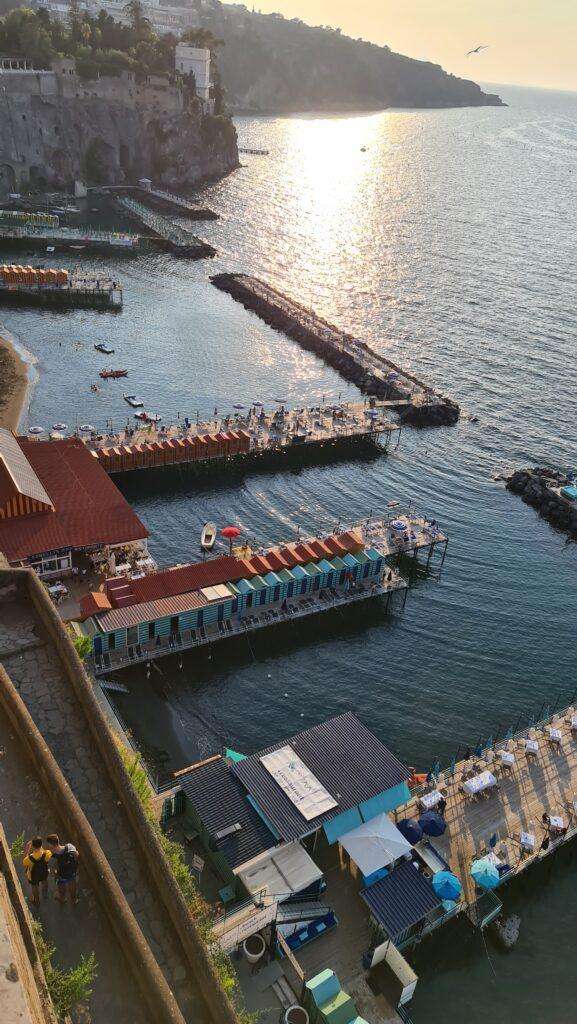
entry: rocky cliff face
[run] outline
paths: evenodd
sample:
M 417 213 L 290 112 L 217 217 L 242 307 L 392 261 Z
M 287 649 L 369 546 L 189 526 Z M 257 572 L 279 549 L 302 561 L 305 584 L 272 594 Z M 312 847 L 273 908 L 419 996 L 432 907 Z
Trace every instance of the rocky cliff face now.
M 23 188 L 29 183 L 38 187 L 69 188 L 77 178 L 89 183 L 121 184 L 145 176 L 172 188 L 196 186 L 200 181 L 224 175 L 239 165 L 235 130 L 229 118 L 203 115 L 197 100 L 186 104 L 181 95 L 162 81 L 141 87 L 132 81 L 114 79 L 83 83 L 75 77 L 64 84 L 58 75 L 48 72 L 9 80 L 0 111 L 0 194 Z
M 386 47 L 343 36 L 339 31 L 309 26 L 296 19 L 286 20 L 275 14 L 267 15 L 251 12 L 241 5 L 223 4 L 214 1 L 197 5 L 200 22 L 226 44 L 219 51 L 219 67 L 231 108 L 264 112 L 284 112 L 314 110 L 356 110 L 381 109 L 388 106 L 420 108 L 503 104 L 498 96 L 484 93 L 476 83 L 447 74 L 439 65 L 409 58 L 393 52 Z

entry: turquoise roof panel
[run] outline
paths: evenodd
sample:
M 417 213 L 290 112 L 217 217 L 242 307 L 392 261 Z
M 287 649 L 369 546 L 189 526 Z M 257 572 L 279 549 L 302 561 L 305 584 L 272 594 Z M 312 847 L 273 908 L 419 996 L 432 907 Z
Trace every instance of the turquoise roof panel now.
M 360 564 L 355 556 L 348 553 L 344 556 L 343 561 L 346 567 L 351 568 L 356 568 Z

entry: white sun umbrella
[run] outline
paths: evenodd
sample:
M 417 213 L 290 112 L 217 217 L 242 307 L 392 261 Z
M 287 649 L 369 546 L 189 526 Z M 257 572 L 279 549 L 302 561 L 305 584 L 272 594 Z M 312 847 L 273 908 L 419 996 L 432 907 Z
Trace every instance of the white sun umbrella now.
M 365 878 L 377 871 L 411 852 L 412 847 L 387 814 L 381 813 L 343 836 L 338 840 L 360 870 Z

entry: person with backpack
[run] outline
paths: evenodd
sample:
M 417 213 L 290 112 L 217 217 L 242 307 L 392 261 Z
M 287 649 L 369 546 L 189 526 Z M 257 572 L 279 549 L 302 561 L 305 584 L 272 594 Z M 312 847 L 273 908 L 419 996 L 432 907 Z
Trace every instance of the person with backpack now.
M 67 892 L 69 901 L 73 904 L 77 904 L 77 876 L 79 857 L 76 847 L 71 843 L 61 844 L 57 834 L 50 834 L 46 840 L 46 844 L 51 854 L 55 868 L 57 892 L 56 899 L 61 903 L 65 903 Z
M 34 906 L 38 906 L 40 902 L 40 887 L 42 887 L 43 898 L 48 896 L 48 863 L 52 856 L 51 850 L 44 848 L 41 837 L 36 837 L 26 843 L 24 851 L 23 865 L 25 869 L 26 876 L 32 891 L 31 902 Z

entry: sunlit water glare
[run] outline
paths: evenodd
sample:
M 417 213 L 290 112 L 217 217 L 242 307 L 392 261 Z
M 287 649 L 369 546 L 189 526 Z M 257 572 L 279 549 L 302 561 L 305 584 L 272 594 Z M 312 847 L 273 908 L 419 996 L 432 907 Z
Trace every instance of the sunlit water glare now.
M 96 397 L 88 389 L 104 362 L 92 345 L 105 340 L 115 343 L 115 364 L 129 367 L 131 388 L 166 418 L 282 396 L 292 404 L 357 393 L 328 368 L 210 286 L 207 275 L 224 268 L 258 273 L 452 394 L 479 422 L 419 433 L 406 430 L 398 454 L 304 470 L 297 474 L 251 473 L 202 486 L 189 482 L 153 493 L 137 478 L 125 490 L 151 531 L 151 548 L 163 564 L 196 557 L 202 521 L 236 522 L 252 535 L 271 542 L 340 517 L 357 517 L 394 499 L 415 501 L 439 519 L 452 538 L 441 581 L 419 579 L 401 617 L 386 619 L 379 606 L 254 637 L 251 648 L 234 645 L 187 657 L 183 668 L 165 659 L 148 685 L 140 669 L 126 675 L 132 693 L 119 701 L 122 713 L 142 743 L 169 752 L 175 764 L 187 764 L 224 743 L 248 751 L 351 707 L 407 762 L 427 768 L 435 757 L 448 761 L 459 742 L 468 743 L 575 685 L 576 549 L 492 478 L 495 469 L 534 462 L 575 463 L 576 362 L 577 96 L 508 89 L 506 109 L 388 112 L 368 116 L 237 119 L 241 144 L 268 147 L 270 157 L 245 156 L 243 169 L 208 189 L 205 198 L 223 217 L 198 228 L 220 253 L 215 261 L 194 264 L 159 255 L 112 265 L 125 286 L 123 314 L 5 312 L 2 319 L 39 359 L 40 380 L 32 401 L 31 423 L 124 421 L 123 383 L 106 385 Z M 571 935 L 577 925 L 572 870 L 560 871 L 545 892 L 529 893 L 518 905 L 523 921 L 520 944 L 509 957 L 493 952 L 494 974 L 478 941 L 457 959 L 432 948 L 412 1011 L 416 1024 L 443 1022 L 449 1005 L 459 1020 L 564 1024 L 572 1018 Z M 86 259 L 88 269 L 104 265 L 100 259 Z

